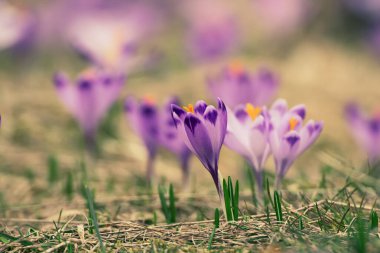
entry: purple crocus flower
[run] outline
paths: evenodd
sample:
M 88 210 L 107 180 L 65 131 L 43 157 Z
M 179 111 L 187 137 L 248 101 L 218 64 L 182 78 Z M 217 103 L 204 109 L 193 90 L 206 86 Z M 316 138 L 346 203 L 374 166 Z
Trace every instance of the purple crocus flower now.
M 99 67 L 115 69 L 120 71 L 134 67 L 140 60 L 137 56 L 137 48 L 141 41 L 157 27 L 158 22 L 158 18 L 154 10 L 146 5 L 138 4 L 132 5 L 130 6 L 118 9 L 112 8 L 97 8 L 86 11 L 81 15 L 79 15 L 69 23 L 67 30 L 67 38 L 77 51 L 88 60 Z
M 123 86 L 125 79 L 123 75 L 106 72 L 93 69 L 89 69 L 79 75 L 75 81 L 71 81 L 64 73 L 57 73 L 54 77 L 54 81 L 57 93 L 60 99 L 66 106 L 69 111 L 78 122 L 84 133 L 86 142 L 89 148 L 93 148 L 97 128 L 100 121 L 104 116 L 112 104 L 116 101 Z
M 146 178 L 148 183 L 152 183 L 154 172 L 153 164 L 157 153 L 159 141 L 159 111 L 157 106 L 154 102 L 150 97 L 146 97 L 142 100 L 138 100 L 133 97 L 128 97 L 125 101 L 124 108 L 125 114 L 132 127 L 136 134 L 140 137 L 144 144 L 147 150 L 148 157 L 147 161 Z
M 36 22 L 35 17 L 30 10 L 17 8 L 7 3 L 8 2 L 0 1 L 0 50 L 11 48 L 25 48 L 29 46 L 32 39 L 35 28 Z
M 222 179 L 219 174 L 218 163 L 220 151 L 226 134 L 227 124 L 227 113 L 226 108 L 222 100 L 218 98 L 218 109 L 211 105 L 207 105 L 204 101 L 198 101 L 194 107 L 190 104 L 186 107 L 182 108 L 174 104 L 172 106 L 172 115 L 179 134 L 188 147 L 198 158 L 211 175 L 217 189 L 222 206 L 224 206 L 223 202 L 224 199 L 223 192 L 220 180 Z
M 176 128 L 173 118 L 171 109 L 171 105 L 174 104 L 180 107 L 180 103 L 178 99 L 173 97 L 168 100 L 161 112 L 160 119 L 161 122 L 160 127 L 160 144 L 171 152 L 177 156 L 181 166 L 183 178 L 183 185 L 185 189 L 189 187 L 189 178 L 190 174 L 189 167 L 189 163 L 191 155 L 191 152 L 179 134 Z
M 188 52 L 193 59 L 201 61 L 213 60 L 229 54 L 236 48 L 239 42 L 238 26 L 235 18 L 226 6 L 223 6 L 221 1 L 205 0 L 193 0 L 185 3 L 182 12 L 186 22 L 187 27 L 186 42 Z
M 348 103 L 345 108 L 345 115 L 351 131 L 356 141 L 359 145 L 367 154 L 371 165 L 376 165 L 380 160 L 380 116 L 378 113 L 372 117 L 365 114 L 357 104 L 353 103 Z
M 270 102 L 278 91 L 279 81 L 277 75 L 267 69 L 263 68 L 259 69 L 256 73 L 251 73 L 245 70 L 242 64 L 238 62 L 234 62 L 223 69 L 220 74 L 214 77 L 208 77 L 207 81 L 209 89 L 213 96 L 222 98 L 225 102 L 227 106 L 233 108 L 241 104 L 251 103 L 255 106 L 262 106 Z
M 275 162 L 276 170 L 276 187 L 279 188 L 281 181 L 297 157 L 299 156 L 317 140 L 323 128 L 323 123 L 310 120 L 304 125 L 302 125 L 306 115 L 306 110 L 304 105 L 298 105 L 289 109 L 286 101 L 279 98 L 273 105 L 269 111 L 270 120 L 269 131 L 269 142 Z
M 256 107 L 249 103 L 245 105 L 239 105 L 233 111 L 227 107 L 228 116 L 227 133 L 224 142 L 226 146 L 240 154 L 248 161 L 252 168 L 257 182 L 257 191 L 259 195 L 259 199 L 261 199 L 262 193 L 263 181 L 262 174 L 264 165 L 270 154 L 270 147 L 268 142 L 269 126 L 268 118 L 265 112 L 267 108 Z

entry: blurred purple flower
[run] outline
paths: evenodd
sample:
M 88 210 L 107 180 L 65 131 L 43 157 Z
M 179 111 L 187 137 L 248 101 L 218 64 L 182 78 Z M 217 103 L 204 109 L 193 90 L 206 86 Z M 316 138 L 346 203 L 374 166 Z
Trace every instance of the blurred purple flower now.
M 220 97 L 226 104 L 228 106 L 233 108 L 240 104 L 251 103 L 256 106 L 262 106 L 271 102 L 278 90 L 279 82 L 277 75 L 269 70 L 262 68 L 255 73 L 250 73 L 244 69 L 244 68 L 239 62 L 235 62 L 224 68 L 218 76 L 212 77 L 208 77 L 207 82 L 210 91 L 215 98 Z
M 78 122 L 83 131 L 87 143 L 90 147 L 95 144 L 94 140 L 97 128 L 100 121 L 105 115 L 112 104 L 116 101 L 123 86 L 125 79 L 123 75 L 106 72 L 93 69 L 89 69 L 79 75 L 75 81 L 71 81 L 64 73 L 57 73 L 54 77 L 54 81 L 57 93 L 60 99 Z
M 374 165 L 380 161 L 380 115 L 378 114 L 371 117 L 365 114 L 357 104 L 353 103 L 348 103 L 345 108 L 345 116 L 350 129 L 356 141 L 359 145 L 367 154 L 371 165 Z
M 183 7 L 183 14 L 186 20 L 187 27 L 186 42 L 188 52 L 193 59 L 198 60 L 213 60 L 229 54 L 237 47 L 239 40 L 238 26 L 235 18 L 226 6 L 223 6 L 221 1 L 205 0 L 194 0 L 186 2 Z
M 191 155 L 191 151 L 184 142 L 181 135 L 179 135 L 174 122 L 171 109 L 171 105 L 174 104 L 180 107 L 180 101 L 176 98 L 170 98 L 166 104 L 161 112 L 160 119 L 161 122 L 160 127 L 160 144 L 166 148 L 177 156 L 181 166 L 183 178 L 183 185 L 185 189 L 189 186 L 189 173 L 190 175 L 189 166 L 189 162 Z
M 261 198 L 262 194 L 263 180 L 262 176 L 264 165 L 270 154 L 270 147 L 268 142 L 269 126 L 268 118 L 265 112 L 266 108 L 255 107 L 251 104 L 247 103 L 246 105 L 239 105 L 233 111 L 227 107 L 228 116 L 227 133 L 224 142 L 226 146 L 240 154 L 248 161 L 252 168 L 257 182 L 257 191 Z
M 153 183 L 154 171 L 153 164 L 157 153 L 159 142 L 159 110 L 157 106 L 154 102 L 150 97 L 146 97 L 142 100 L 138 100 L 132 96 L 126 98 L 124 105 L 124 111 L 128 121 L 135 132 L 142 140 L 147 150 L 148 157 L 147 161 L 146 178 L 148 183 Z
M 284 0 L 280 1 L 274 0 L 254 0 L 253 2 L 255 14 L 258 18 L 261 23 L 260 24 L 265 30 L 267 32 L 274 37 L 285 37 L 290 35 L 294 33 L 302 27 L 308 19 L 312 12 L 312 7 L 311 1 L 305 0 Z
M 204 101 L 198 101 L 194 107 L 190 104 L 186 107 L 182 108 L 174 104 L 172 106 L 172 115 L 179 134 L 188 147 L 198 158 L 211 175 L 217 189 L 222 206 L 224 206 L 224 200 L 223 192 L 220 180 L 222 180 L 218 167 L 219 155 L 226 134 L 227 122 L 227 113 L 226 108 L 222 100 L 218 99 L 218 109 L 211 105 L 207 105 Z
M 86 11 L 72 20 L 68 25 L 67 32 L 68 39 L 75 49 L 83 56 L 97 66 L 104 68 L 109 68 L 119 70 L 123 70 L 135 67 L 139 60 L 137 57 L 137 49 L 142 40 L 158 26 L 158 17 L 153 9 L 146 5 L 136 4 L 119 9 L 97 8 Z
M 29 10 L 25 9 L 17 8 L 7 3 L 8 2 L 0 1 L 0 50 L 11 48 L 28 48 L 33 40 L 33 36 L 36 26 L 36 22 L 34 14 Z
M 306 109 L 304 105 L 298 105 L 289 109 L 286 101 L 279 98 L 273 105 L 269 111 L 270 120 L 269 133 L 269 142 L 275 162 L 276 170 L 276 187 L 279 188 L 282 180 L 288 170 L 298 156 L 299 156 L 317 140 L 323 128 L 323 123 L 310 120 L 304 125 L 302 125 L 306 115 Z

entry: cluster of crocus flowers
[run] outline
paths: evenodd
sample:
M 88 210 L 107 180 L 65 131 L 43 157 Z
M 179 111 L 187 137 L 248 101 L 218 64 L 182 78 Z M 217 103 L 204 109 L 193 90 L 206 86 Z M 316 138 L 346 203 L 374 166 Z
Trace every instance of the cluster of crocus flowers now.
M 368 115 L 355 103 L 348 103 L 345 108 L 345 116 L 350 129 L 356 141 L 363 150 L 367 153 L 371 167 L 379 164 L 380 160 L 380 113 L 376 113 L 372 116 Z
M 105 116 L 110 107 L 117 99 L 123 86 L 125 79 L 124 75 L 93 69 L 89 69 L 78 75 L 75 81 L 71 81 L 64 73 L 57 73 L 54 77 L 55 88 L 60 99 L 65 105 L 69 111 L 77 121 L 83 131 L 88 148 L 93 149 L 95 144 L 95 137 L 97 129 L 101 119 Z
M 269 142 L 271 151 L 275 162 L 276 170 L 276 188 L 279 188 L 282 180 L 285 175 L 298 156 L 299 156 L 315 142 L 319 136 L 323 128 L 323 123 L 319 121 L 310 120 L 303 124 L 306 116 L 306 109 L 304 105 L 297 105 L 289 109 L 286 101 L 279 98 L 273 105 L 269 111 L 270 122 L 269 125 Z
M 259 69 L 256 73 L 252 73 L 246 70 L 241 62 L 235 61 L 228 66 L 223 68 L 219 74 L 215 76 L 209 76 L 207 79 L 208 87 L 211 93 L 215 98 L 220 97 L 225 102 L 227 106 L 233 108 L 240 104 L 251 103 L 256 106 L 262 106 L 268 104 L 274 97 L 278 91 L 279 83 L 279 79 L 276 74 L 269 70 L 264 68 Z
M 222 100 L 218 99 L 218 105 L 216 109 L 213 105 L 208 105 L 203 101 L 198 101 L 194 106 L 191 104 L 182 108 L 174 104 L 172 106 L 172 111 L 173 119 L 179 135 L 188 147 L 197 157 L 211 175 L 217 190 L 222 206 L 224 202 L 223 191 L 221 183 L 222 178 L 221 178 L 218 166 L 220 151 L 226 134 L 227 126 L 227 110 Z
M 126 116 L 134 131 L 140 138 L 143 142 L 147 150 L 148 157 L 147 160 L 146 176 L 148 184 L 152 182 L 154 177 L 154 161 L 158 151 L 158 148 L 162 146 L 177 156 L 180 163 L 183 174 L 183 183 L 184 187 L 187 187 L 189 179 L 189 161 L 191 153 L 184 142 L 178 134 L 171 114 L 171 104 L 175 104 L 179 106 L 179 101 L 175 98 L 170 98 L 163 108 L 159 108 L 152 97 L 147 96 L 140 100 L 139 100 L 131 96 L 125 100 L 124 109 Z
M 272 154 L 275 162 L 276 170 L 276 187 L 279 188 L 282 180 L 286 173 L 297 157 L 303 153 L 310 145 L 314 143 L 320 134 L 323 126 L 321 122 L 316 122 L 310 119 L 304 126 L 303 124 L 306 114 L 306 108 L 302 105 L 298 105 L 289 109 L 285 100 L 279 99 L 273 105 L 270 109 L 263 107 L 255 106 L 249 103 L 237 106 L 233 111 L 228 108 L 228 124 L 225 145 L 243 156 L 250 164 L 256 177 L 259 197 L 262 193 L 263 182 L 262 173 L 266 162 L 270 154 Z

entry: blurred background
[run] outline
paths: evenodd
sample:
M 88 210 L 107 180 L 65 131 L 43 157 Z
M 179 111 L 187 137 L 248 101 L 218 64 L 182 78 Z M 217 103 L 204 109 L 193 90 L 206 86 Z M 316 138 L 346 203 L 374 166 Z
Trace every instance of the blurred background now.
M 67 171 L 75 171 L 84 154 L 81 132 L 77 124 L 59 100 L 53 82 L 54 73 L 64 72 L 73 79 L 89 67 L 118 70 L 128 76 L 118 101 L 99 125 L 98 138 L 101 148 L 100 156 L 88 164 L 88 173 L 94 177 L 98 194 L 106 194 L 111 184 L 116 186 L 112 194 L 134 194 L 132 177 L 144 175 L 146 153 L 143 143 L 133 132 L 122 112 L 122 102 L 127 95 L 141 97 L 149 95 L 160 105 L 171 95 L 177 95 L 185 105 L 200 99 L 216 103 L 206 87 L 206 77 L 217 73 L 232 62 L 239 62 L 246 70 L 253 71 L 264 66 L 278 75 L 280 82 L 278 97 L 287 99 L 290 106 L 302 103 L 309 109 L 307 117 L 324 121 L 325 128 L 319 141 L 297 161 L 289 173 L 289 178 L 300 177 L 312 184 L 320 177 L 319 168 L 332 157 L 341 157 L 350 164 L 360 166 L 366 158 L 351 138 L 343 117 L 343 108 L 347 101 L 356 101 L 370 110 L 380 107 L 380 0 L 346 0 L 328 1 L 296 0 L 176 1 L 170 0 L 148 1 L 85 0 L 25 1 L 0 1 L 0 109 L 2 120 L 0 139 L 0 187 L 1 199 L 10 203 L 20 203 L 57 198 L 61 188 L 46 190 L 49 156 L 59 161 L 59 177 L 65 178 Z M 162 150 L 156 160 L 156 175 L 178 184 L 181 172 L 173 156 Z M 243 159 L 223 147 L 220 168 L 225 176 L 244 177 Z M 191 162 L 192 187 L 197 191 L 214 192 L 209 176 L 197 159 L 193 158 Z M 271 160 L 267 167 L 273 171 L 273 164 Z

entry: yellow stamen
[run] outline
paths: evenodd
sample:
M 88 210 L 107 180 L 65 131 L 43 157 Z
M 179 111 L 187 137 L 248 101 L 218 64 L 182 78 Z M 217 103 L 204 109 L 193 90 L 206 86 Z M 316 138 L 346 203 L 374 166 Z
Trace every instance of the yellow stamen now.
M 229 64 L 228 69 L 231 74 L 234 75 L 238 76 L 239 75 L 243 73 L 244 72 L 244 68 L 243 64 L 239 61 L 235 60 L 236 61 L 233 61 Z
M 290 118 L 289 122 L 289 126 L 290 130 L 294 130 L 299 123 L 299 122 L 295 117 L 291 117 L 293 118 Z
M 149 94 L 148 94 L 144 96 L 143 99 L 144 102 L 151 105 L 154 105 L 156 101 L 155 102 L 155 97 Z
M 260 107 L 254 107 L 251 103 L 247 103 L 246 106 L 245 110 L 252 120 L 255 120 L 260 114 L 262 110 Z
M 188 106 L 183 106 L 183 109 L 187 112 L 194 113 L 194 108 L 192 104 L 188 104 Z

